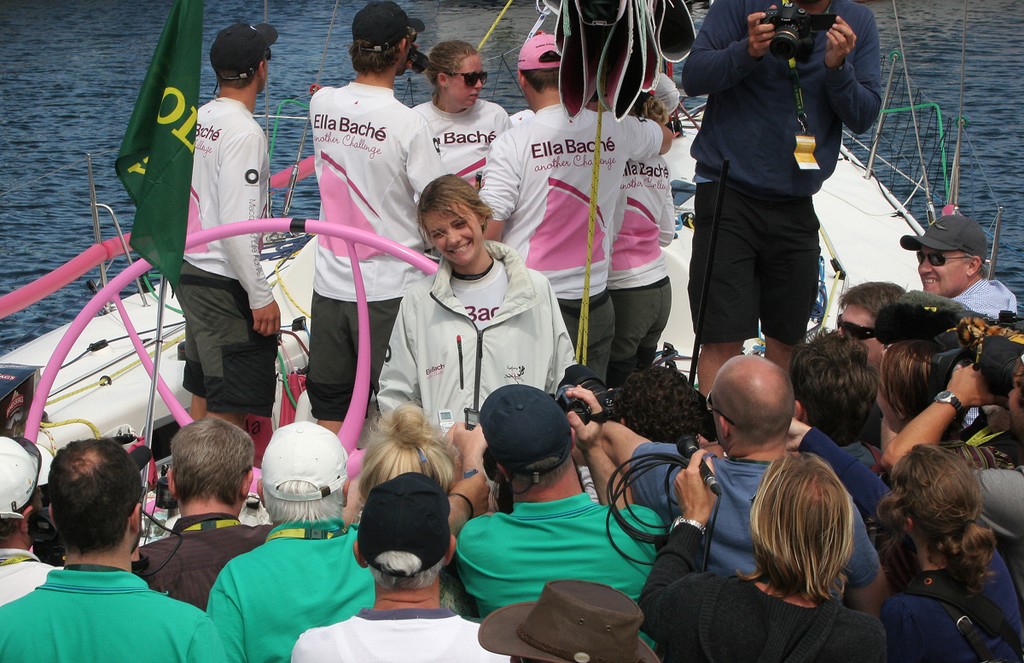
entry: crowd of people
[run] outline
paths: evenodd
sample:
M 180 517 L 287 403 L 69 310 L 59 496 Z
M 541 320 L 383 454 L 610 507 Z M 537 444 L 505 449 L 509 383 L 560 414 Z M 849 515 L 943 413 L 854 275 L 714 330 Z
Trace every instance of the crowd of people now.
M 181 511 L 166 537 L 139 547 L 146 486 L 136 462 L 113 438 L 72 442 L 51 457 L 27 439 L 0 440 L 0 660 L 324 661 L 1020 661 L 1024 573 L 1024 336 L 990 320 L 1017 308 L 1013 293 L 985 276 L 987 239 L 975 220 L 953 213 L 900 243 L 918 257 L 921 292 L 890 283 L 863 282 L 842 292 L 837 328 L 804 340 L 819 251 L 812 197 L 835 167 L 842 126 L 863 132 L 877 116 L 880 100 L 878 37 L 870 11 L 848 0 L 795 0 L 800 11 L 835 14 L 831 26 L 801 40 L 793 59 L 775 56 L 776 25 L 758 0 L 719 0 L 711 8 L 681 75 L 687 94 L 708 94 L 707 114 L 694 146 L 698 179 L 690 301 L 708 312 L 695 385 L 670 362 L 654 362 L 673 296 L 661 248 L 674 238 L 674 213 L 664 155 L 673 141 L 666 115 L 679 101 L 661 80 L 620 123 L 587 108 L 570 121 L 558 96 L 559 56 L 553 35 L 533 35 L 518 54 L 518 81 L 532 113 L 516 120 L 478 95 L 488 76 L 479 53 L 466 41 L 440 41 L 424 59 L 433 99 L 410 109 L 393 97 L 394 80 L 420 59 L 415 40 L 427 27 L 393 2 L 369 2 L 352 21 L 352 83 L 317 90 L 309 108 L 323 221 L 364 229 L 439 259 L 438 272 L 425 279 L 397 257 L 328 237 L 317 238 L 307 387 L 314 419 L 278 427 L 258 462 L 243 417 L 268 413 L 274 401 L 274 350 L 281 317 L 259 265 L 260 236 L 215 241 L 187 252 L 178 294 L 187 320 L 185 378 L 195 420 L 173 436 L 167 486 Z M 189 229 L 194 230 L 262 216 L 267 207 L 267 139 L 252 116 L 278 35 L 271 25 L 238 23 L 219 32 L 209 53 L 220 94 L 198 111 Z M 379 407 L 357 476 L 337 435 L 353 398 L 358 352 L 355 271 L 362 273 L 370 312 L 370 374 Z M 46 564 L 32 547 L 59 531 L 63 565 Z M 253 486 L 269 525 L 242 524 Z M 767 356 L 741 355 L 739 344 L 761 327 Z M 712 254 L 710 225 L 716 198 L 722 201 L 719 247 Z M 601 175 L 591 189 L 595 143 Z

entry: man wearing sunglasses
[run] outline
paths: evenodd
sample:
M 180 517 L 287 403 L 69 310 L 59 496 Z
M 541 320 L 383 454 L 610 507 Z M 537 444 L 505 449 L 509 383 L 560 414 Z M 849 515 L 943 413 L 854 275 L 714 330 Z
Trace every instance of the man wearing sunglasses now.
M 1017 303 L 1015 295 L 1000 282 L 989 278 L 985 257 L 987 253 L 987 237 L 976 220 L 957 214 L 942 217 L 929 227 L 922 236 L 909 235 L 901 237 L 900 244 L 904 249 L 917 252 L 918 268 L 923 290 L 952 299 L 960 303 L 967 309 L 995 319 L 1003 309 L 1017 313 Z
M 32 524 L 34 517 L 42 508 L 40 485 L 46 483 L 47 475 L 42 462 L 42 453 L 38 447 L 24 438 L 14 439 L 0 436 L 0 606 L 27 594 L 45 582 L 47 574 L 55 567 L 43 563 L 29 550 L 33 543 Z

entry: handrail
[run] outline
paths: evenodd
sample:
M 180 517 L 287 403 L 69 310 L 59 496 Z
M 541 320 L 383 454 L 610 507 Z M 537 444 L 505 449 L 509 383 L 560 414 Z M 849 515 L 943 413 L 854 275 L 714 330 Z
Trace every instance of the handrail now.
M 348 243 L 349 255 L 356 255 L 355 243 L 360 243 L 402 259 L 428 274 L 436 272 L 438 265 L 422 254 L 370 232 L 323 221 L 283 218 L 238 222 L 201 231 L 188 236 L 186 248 L 237 235 L 272 232 L 308 232 L 340 238 Z M 93 296 L 72 322 L 54 350 L 41 375 L 26 420 L 25 437 L 33 441 L 38 437 L 45 403 L 61 366 L 75 343 L 91 320 L 110 300 L 119 298 L 120 291 L 134 279 L 151 268 L 149 261 L 141 259 L 124 270 Z M 369 316 L 363 283 L 357 262 L 352 262 L 357 296 L 358 326 L 359 331 L 356 381 L 352 401 L 338 436 L 349 455 L 350 475 L 355 475 L 361 462 L 362 453 L 357 447 L 364 420 L 370 390 L 369 369 L 370 339 Z M 179 424 L 186 425 L 191 419 L 183 409 L 177 410 L 167 403 Z M 132 325 L 125 325 L 135 347 L 142 343 Z M 152 379 L 152 363 L 143 359 L 142 363 Z

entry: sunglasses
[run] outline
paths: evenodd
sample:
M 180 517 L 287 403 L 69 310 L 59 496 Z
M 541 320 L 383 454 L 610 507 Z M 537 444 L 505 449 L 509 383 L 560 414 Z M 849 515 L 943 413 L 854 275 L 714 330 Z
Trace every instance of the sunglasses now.
M 943 266 L 948 260 L 971 259 L 973 256 L 966 255 L 962 256 L 954 256 L 950 257 L 940 253 L 930 253 L 926 254 L 921 251 L 917 251 L 916 253 L 918 264 L 922 264 L 926 259 L 931 266 Z
M 485 85 L 488 78 L 488 72 L 484 71 L 477 71 L 475 72 L 447 72 L 452 76 L 461 76 L 467 86 L 473 87 L 479 82 Z
M 713 413 L 717 414 L 721 416 L 731 425 L 736 426 L 735 422 L 720 410 L 715 407 L 713 401 L 711 392 L 709 392 L 706 398 L 706 406 L 709 411 Z
M 874 328 L 866 327 L 844 320 L 840 314 L 837 321 L 837 328 L 842 331 L 845 335 L 857 340 L 867 340 L 875 337 L 875 332 Z

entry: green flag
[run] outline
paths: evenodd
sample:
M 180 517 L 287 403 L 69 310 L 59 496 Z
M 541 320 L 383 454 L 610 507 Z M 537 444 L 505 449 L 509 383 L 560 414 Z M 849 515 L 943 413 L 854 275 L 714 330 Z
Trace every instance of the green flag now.
M 176 0 L 171 10 L 144 80 L 115 164 L 117 174 L 137 208 L 130 245 L 142 256 L 160 270 L 173 286 L 177 286 L 185 246 L 199 89 L 202 45 L 203 0 Z

